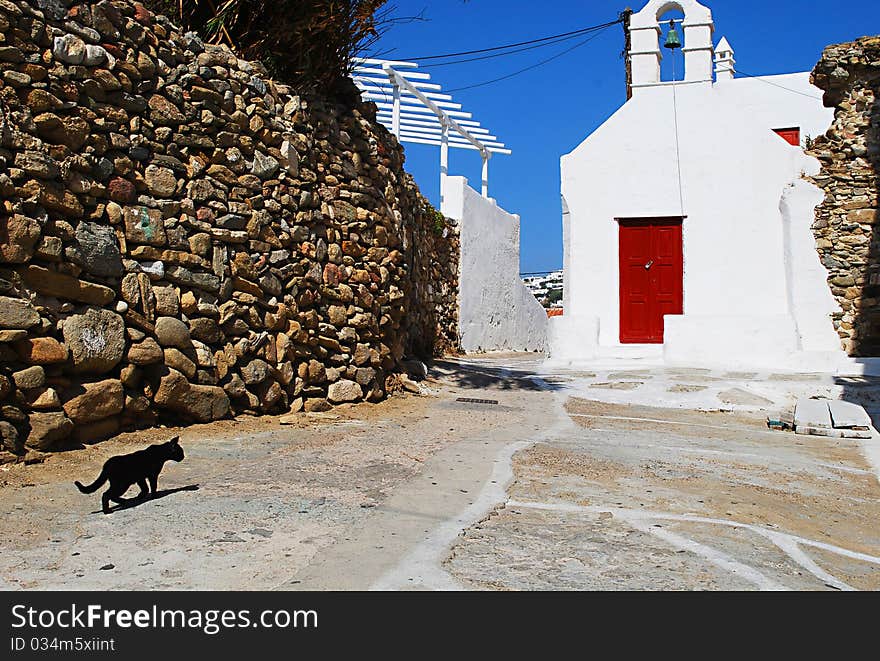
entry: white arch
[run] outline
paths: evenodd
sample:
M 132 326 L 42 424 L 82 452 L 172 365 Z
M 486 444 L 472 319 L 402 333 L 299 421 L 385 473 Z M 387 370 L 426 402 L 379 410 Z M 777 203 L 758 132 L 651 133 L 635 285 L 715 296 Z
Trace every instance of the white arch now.
M 637 29 L 658 26 L 659 19 L 667 12 L 677 10 L 684 14 L 686 24 L 713 24 L 712 11 L 695 0 L 650 0 L 642 10 L 632 16 L 631 25 L 633 29 Z
M 661 33 L 660 18 L 669 11 L 678 10 L 684 14 L 683 28 L 684 32 L 685 82 L 711 82 L 713 78 L 713 64 L 714 56 L 712 35 L 714 31 L 714 24 L 711 10 L 695 0 L 650 0 L 642 10 L 632 16 L 631 21 L 632 44 L 630 52 L 633 71 L 633 88 L 637 88 L 661 83 L 660 64 L 662 53 L 659 42 Z

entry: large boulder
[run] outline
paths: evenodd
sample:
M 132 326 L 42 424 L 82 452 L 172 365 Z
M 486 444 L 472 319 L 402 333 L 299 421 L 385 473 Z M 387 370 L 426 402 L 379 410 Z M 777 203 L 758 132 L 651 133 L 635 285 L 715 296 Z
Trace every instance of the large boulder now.
M 161 377 L 159 387 L 154 398 L 154 403 L 158 406 L 176 413 L 187 419 L 199 422 L 209 422 L 227 417 L 230 407 L 229 399 L 223 388 L 214 386 L 196 385 L 191 384 L 184 375 L 173 369 L 169 369 L 167 374 Z
M 98 382 L 82 384 L 74 387 L 65 393 L 64 411 L 71 420 L 78 424 L 95 422 L 122 412 L 124 404 L 124 394 L 123 387 L 120 381 L 116 379 L 109 379 Z
M 70 351 L 73 363 L 73 368 L 76 372 L 101 374 L 108 372 L 119 364 L 125 351 L 125 327 L 123 319 L 118 315 L 108 310 L 91 308 L 85 314 L 73 315 L 65 320 L 63 328 L 64 340 Z
M 31 429 L 25 443 L 27 447 L 42 451 L 54 449 L 58 444 L 69 436 L 73 430 L 75 425 L 63 412 L 48 412 L 46 413 L 30 413 L 28 420 Z

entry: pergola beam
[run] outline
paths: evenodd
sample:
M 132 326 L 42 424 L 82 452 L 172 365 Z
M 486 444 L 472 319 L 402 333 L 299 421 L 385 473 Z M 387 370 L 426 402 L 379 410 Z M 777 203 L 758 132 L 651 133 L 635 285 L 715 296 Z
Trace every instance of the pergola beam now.
M 375 59 L 361 59 L 356 61 L 353 78 L 361 90 L 364 98 L 377 104 L 379 121 L 389 128 L 400 141 L 440 147 L 441 198 L 444 194 L 449 170 L 449 148 L 464 149 L 479 152 L 482 160 L 481 185 L 483 197 L 488 197 L 488 162 L 493 154 L 511 154 L 510 150 L 478 122 L 472 119 L 472 114 L 462 110 L 461 104 L 454 102 L 451 95 L 442 93 L 442 86 L 429 82 L 430 74 L 414 71 L 419 64 Z

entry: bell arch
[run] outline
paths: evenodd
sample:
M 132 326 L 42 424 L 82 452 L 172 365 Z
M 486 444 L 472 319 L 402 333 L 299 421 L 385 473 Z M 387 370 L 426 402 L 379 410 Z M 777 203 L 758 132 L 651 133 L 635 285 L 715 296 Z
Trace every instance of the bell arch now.
M 660 44 L 661 31 L 660 18 L 668 12 L 677 10 L 685 15 L 683 20 L 685 71 L 684 78 L 685 82 L 712 82 L 714 58 L 713 40 L 714 24 L 711 10 L 695 0 L 650 0 L 642 10 L 632 16 L 630 25 L 631 35 L 631 46 L 629 54 L 632 62 L 632 83 L 634 89 L 661 83 L 661 71 L 660 64 L 663 56 Z

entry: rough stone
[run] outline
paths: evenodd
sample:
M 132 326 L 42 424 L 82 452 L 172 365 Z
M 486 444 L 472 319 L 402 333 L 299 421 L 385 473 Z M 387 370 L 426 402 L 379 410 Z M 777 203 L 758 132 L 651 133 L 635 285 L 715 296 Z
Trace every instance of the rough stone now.
M 141 366 L 153 364 L 160 362 L 164 359 L 164 354 L 162 349 L 156 341 L 151 337 L 147 337 L 142 342 L 131 345 L 128 350 L 126 358 L 128 362 Z
M 122 383 L 116 379 L 109 379 L 98 382 L 90 383 L 84 383 L 65 393 L 65 402 L 63 406 L 66 415 L 77 424 L 94 422 L 121 413 L 124 406 L 124 393 Z
M 163 316 L 176 317 L 180 311 L 180 304 L 178 295 L 176 291 L 173 287 L 152 287 L 152 289 L 156 299 L 156 313 Z
M 213 319 L 205 317 L 190 319 L 189 326 L 191 337 L 197 340 L 210 344 L 215 344 L 221 341 L 222 337 L 222 332 L 218 323 Z
M 148 188 L 151 194 L 157 197 L 164 198 L 170 198 L 175 193 L 177 186 L 177 179 L 171 169 L 151 165 L 146 168 L 145 175 L 145 180 Z
M 330 385 L 327 398 L 330 402 L 335 404 L 349 402 L 354 402 L 360 400 L 363 396 L 363 392 L 360 385 L 354 381 L 346 380 L 340 380 Z
M 66 63 L 75 65 L 82 64 L 85 57 L 86 45 L 84 41 L 75 35 L 69 34 L 54 38 L 53 49 L 53 53 L 54 57 Z
M 28 332 L 20 329 L 12 330 L 0 330 L 0 343 L 12 343 L 27 338 Z
M 15 343 L 15 349 L 19 356 L 23 361 L 33 365 L 48 365 L 66 362 L 68 355 L 68 351 L 64 344 L 53 338 L 49 337 L 35 337 L 22 340 Z
M 190 333 L 186 324 L 182 321 L 173 317 L 160 317 L 156 320 L 155 329 L 156 338 L 162 347 L 175 347 L 187 351 L 192 351 L 192 343 Z
M 165 365 L 178 371 L 191 380 L 195 378 L 197 370 L 196 364 L 179 350 L 173 347 L 164 348 L 163 354 Z
M 295 403 L 311 411 L 330 407 L 329 390 L 340 402 L 382 398 L 385 376 L 393 373 L 404 356 L 427 356 L 457 347 L 458 236 L 452 224 L 442 235 L 436 232 L 436 215 L 403 168 L 401 145 L 375 122 L 373 106 L 345 93 L 338 104 L 292 96 L 290 86 L 266 79 L 263 68 L 185 34 L 130 0 L 81 3 L 59 0 L 0 0 L 0 84 L 4 117 L 12 119 L 0 152 L 0 241 L 0 317 L 0 361 L 8 365 L 0 381 L 0 398 L 22 407 L 5 406 L 2 416 L 25 436 L 28 409 L 58 406 L 58 394 L 92 373 L 91 382 L 117 375 L 126 392 L 123 411 L 79 425 L 74 440 L 88 441 L 122 425 L 153 424 L 159 414 L 172 424 L 227 416 L 232 395 L 236 412 L 266 413 Z M 26 390 L 13 388 L 9 374 L 46 364 L 46 385 Z M 852 220 L 865 219 L 862 207 L 852 207 Z
M 60 397 L 55 389 L 50 387 L 42 387 L 27 393 L 27 400 L 30 407 L 34 410 L 40 411 L 61 409 L 61 401 Z
M 144 207 L 125 207 L 123 214 L 123 219 L 125 226 L 125 236 L 127 240 L 133 243 L 161 246 L 167 245 L 167 238 L 161 213 L 157 210 Z
M 74 428 L 74 423 L 62 412 L 34 412 L 29 415 L 28 420 L 30 431 L 25 442 L 26 446 L 36 450 L 47 451 L 56 449 L 65 439 L 69 437 Z
M 44 368 L 38 364 L 19 371 L 12 374 L 13 381 L 18 388 L 23 390 L 39 388 L 45 385 L 46 381 L 46 376 Z
M 70 351 L 74 372 L 101 374 L 108 372 L 119 364 L 125 350 L 125 327 L 122 318 L 115 313 L 107 310 L 90 308 L 83 314 L 73 315 L 65 320 L 63 328 L 64 342 Z
M 90 423 L 76 424 L 72 434 L 71 439 L 84 444 L 93 444 L 107 439 L 118 433 L 121 427 L 121 421 L 119 416 L 112 416 Z
M 239 398 L 245 396 L 247 392 L 246 385 L 240 376 L 234 373 L 228 382 L 223 387 L 224 391 L 232 398 Z
M 265 361 L 258 359 L 253 359 L 241 368 L 241 373 L 246 385 L 254 385 L 262 383 L 268 379 L 270 375 L 270 370 L 269 366 Z
M 38 311 L 28 302 L 21 299 L 0 296 L 0 329 L 30 329 L 40 323 L 40 316 Z
M 68 250 L 68 255 L 71 260 L 93 275 L 101 277 L 120 277 L 123 272 L 122 258 L 116 235 L 112 228 L 94 223 L 88 222 L 80 222 L 76 230 L 76 245 Z
M 21 454 L 23 450 L 23 446 L 19 432 L 12 424 L 4 420 L 0 420 L 0 447 L 6 451 L 15 454 Z
M 158 93 L 150 97 L 148 104 L 151 111 L 151 119 L 157 124 L 161 126 L 176 126 L 182 124 L 186 121 L 185 115 L 179 111 L 177 107 Z
M 41 294 L 93 305 L 103 306 L 109 304 L 115 297 L 115 292 L 110 287 L 90 282 L 32 264 L 19 271 L 25 284 L 30 288 Z
M 0 216 L 0 262 L 19 264 L 27 262 L 33 255 L 37 244 L 41 237 L 40 227 L 37 220 L 18 214 L 7 217 Z
M 174 370 L 169 370 L 168 374 L 162 377 L 154 399 L 155 404 L 197 422 L 208 422 L 226 417 L 229 413 L 230 406 L 228 397 L 223 388 L 213 386 L 193 385 L 180 373 Z

